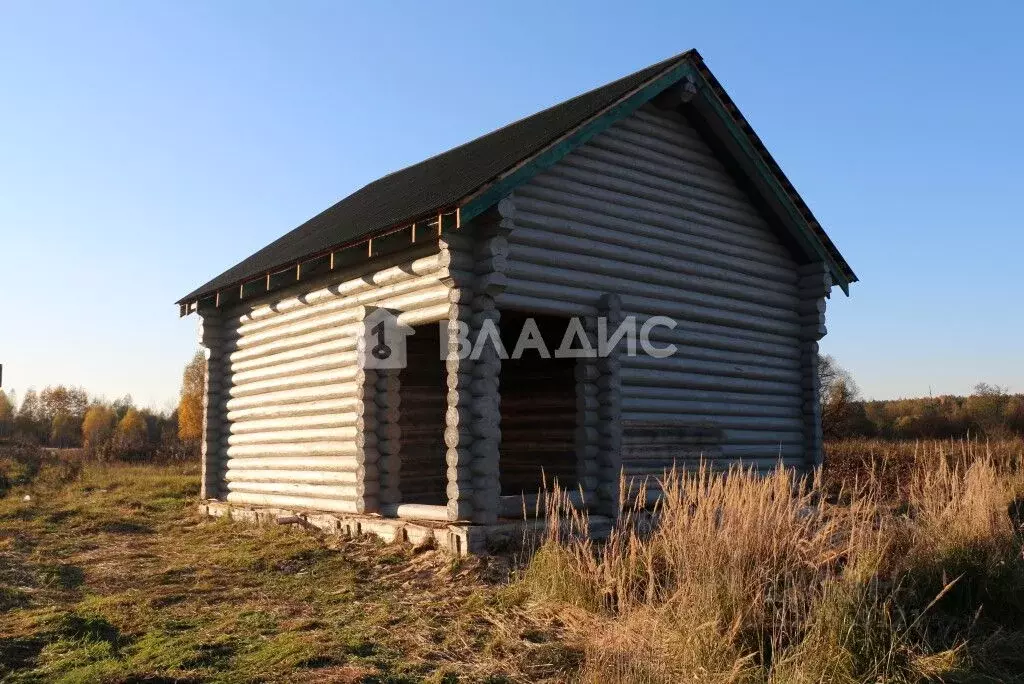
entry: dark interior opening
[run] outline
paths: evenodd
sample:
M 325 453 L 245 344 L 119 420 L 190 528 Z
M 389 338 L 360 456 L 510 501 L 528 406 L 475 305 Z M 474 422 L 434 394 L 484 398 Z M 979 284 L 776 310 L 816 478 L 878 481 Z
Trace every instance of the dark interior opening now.
M 515 496 L 538 493 L 546 480 L 549 489 L 555 479 L 563 488 L 574 489 L 577 485 L 575 438 L 576 408 L 575 358 L 554 358 L 569 323 L 569 319 L 555 316 L 529 315 L 511 311 L 502 311 L 500 321 L 502 341 L 508 353 L 512 354 L 527 318 L 534 320 L 552 358 L 544 359 L 537 350 L 525 350 L 520 359 L 507 359 L 502 361 L 500 381 L 501 403 L 500 482 L 502 496 Z
M 446 445 L 444 440 L 445 420 L 447 405 L 447 386 L 444 361 L 440 360 L 439 343 L 439 324 L 426 324 L 414 328 L 414 334 L 407 337 L 407 365 L 399 373 L 401 404 L 399 414 L 399 424 L 402 436 L 400 482 L 399 487 L 403 503 L 447 505 Z

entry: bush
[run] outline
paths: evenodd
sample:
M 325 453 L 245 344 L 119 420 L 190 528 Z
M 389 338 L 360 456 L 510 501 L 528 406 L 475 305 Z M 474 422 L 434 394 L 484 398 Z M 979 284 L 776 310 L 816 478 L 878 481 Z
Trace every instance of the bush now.
M 37 477 L 42 467 L 44 452 L 36 445 L 24 443 L 14 443 L 4 446 L 0 444 L 0 496 L 4 496 L 11 488 L 29 484 Z

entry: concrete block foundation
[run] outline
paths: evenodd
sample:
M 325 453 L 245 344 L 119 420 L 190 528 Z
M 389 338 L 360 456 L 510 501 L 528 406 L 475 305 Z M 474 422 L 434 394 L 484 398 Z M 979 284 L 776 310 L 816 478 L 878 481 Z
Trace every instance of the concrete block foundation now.
M 499 519 L 496 523 L 483 525 L 459 522 L 423 521 L 412 521 L 369 515 L 343 515 L 269 507 L 251 507 L 232 504 L 221 501 L 205 501 L 199 505 L 199 512 L 203 515 L 257 524 L 288 524 L 339 536 L 353 537 L 370 534 L 375 535 L 387 543 L 404 543 L 416 546 L 430 544 L 455 556 L 483 555 L 510 548 L 530 536 L 543 532 L 548 521 L 541 519 L 527 520 Z M 611 519 L 605 516 L 590 515 L 588 534 L 593 539 L 606 539 L 612 528 Z

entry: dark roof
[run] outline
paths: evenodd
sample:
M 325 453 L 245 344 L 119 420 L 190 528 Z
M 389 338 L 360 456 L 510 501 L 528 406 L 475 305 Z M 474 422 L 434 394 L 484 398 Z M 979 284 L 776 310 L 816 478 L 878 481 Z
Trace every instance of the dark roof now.
M 182 298 L 179 303 L 186 303 L 293 265 L 298 262 L 450 209 L 503 174 L 668 70 L 689 59 L 709 81 L 733 118 L 750 138 L 796 206 L 851 281 L 856 277 L 763 145 L 695 50 L 690 50 L 508 125 L 443 153 L 385 176 L 363 187 Z
M 409 222 L 449 208 L 531 154 L 599 112 L 670 66 L 682 60 L 688 53 L 683 53 L 501 128 L 440 154 L 371 182 L 182 298 L 181 302 L 190 301 L 215 291 L 281 268 L 309 256 Z

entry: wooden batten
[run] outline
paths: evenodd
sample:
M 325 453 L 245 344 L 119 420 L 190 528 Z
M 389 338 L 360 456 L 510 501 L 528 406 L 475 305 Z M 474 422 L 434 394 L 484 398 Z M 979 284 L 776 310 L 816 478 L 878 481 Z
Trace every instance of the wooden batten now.
M 240 293 L 239 288 L 229 288 L 218 292 L 219 296 L 219 300 L 217 305 L 220 310 L 225 310 L 237 304 L 240 300 Z
M 366 258 L 367 247 L 363 246 L 353 246 L 343 249 L 336 250 L 331 253 L 331 271 L 342 269 L 353 267 L 364 262 Z
M 244 300 L 253 298 L 253 297 L 265 294 L 269 288 L 271 275 L 268 273 L 258 279 L 252 280 L 241 284 L 238 289 L 238 296 L 239 300 Z
M 369 241 L 369 245 L 368 252 L 370 257 L 374 258 L 396 253 L 409 247 L 413 243 L 412 228 L 411 224 L 398 230 L 374 238 Z
M 300 262 L 296 267 L 296 281 L 305 280 L 309 280 L 325 274 L 331 271 L 331 260 L 332 254 L 323 255 Z
M 215 309 L 216 307 L 216 298 L 215 294 L 210 294 L 201 298 L 196 301 L 193 310 L 197 311 Z
M 297 278 L 295 268 L 291 268 L 273 273 L 267 275 L 266 286 L 266 292 L 270 292 L 293 284 Z
M 344 268 L 356 266 L 370 260 L 397 254 L 413 245 L 422 244 L 440 237 L 443 232 L 461 227 L 460 209 L 441 212 L 431 219 L 417 220 L 396 229 L 311 257 L 263 275 L 259 280 L 263 287 L 259 287 L 256 280 L 248 281 L 237 285 L 237 296 L 227 300 L 223 295 L 227 290 L 220 291 L 221 306 L 228 301 L 232 303 L 258 295 L 276 291 L 302 281 Z M 179 303 L 179 316 L 185 316 L 195 311 L 198 304 L 203 301 L 211 306 L 217 306 L 217 293 L 212 293 L 192 301 Z
M 447 234 L 452 231 L 459 231 L 462 226 L 460 209 L 439 213 L 432 225 L 435 225 L 436 235 L 440 237 Z

